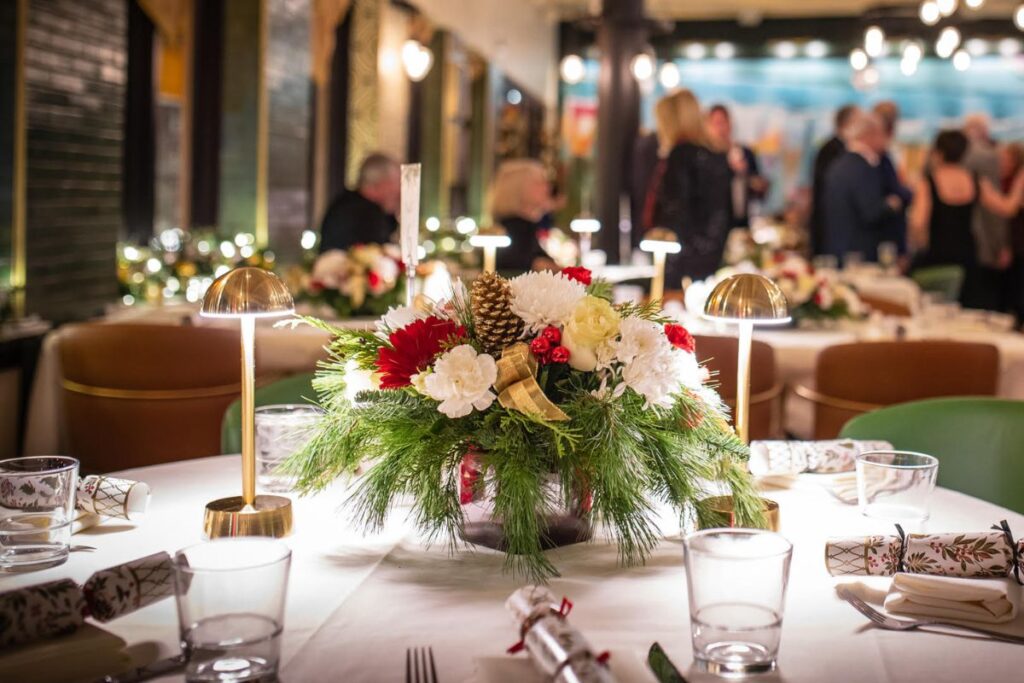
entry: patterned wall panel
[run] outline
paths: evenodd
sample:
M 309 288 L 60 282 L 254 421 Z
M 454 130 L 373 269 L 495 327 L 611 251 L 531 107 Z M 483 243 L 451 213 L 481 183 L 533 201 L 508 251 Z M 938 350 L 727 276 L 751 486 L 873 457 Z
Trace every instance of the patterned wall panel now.
M 381 10 L 381 0 L 355 0 L 352 7 L 352 31 L 350 45 L 350 70 L 348 112 L 349 125 L 346 181 L 349 186 L 355 185 L 359 164 L 366 155 L 378 149 L 378 105 L 386 106 L 386 102 L 380 102 L 378 88 L 378 46 L 380 34 Z

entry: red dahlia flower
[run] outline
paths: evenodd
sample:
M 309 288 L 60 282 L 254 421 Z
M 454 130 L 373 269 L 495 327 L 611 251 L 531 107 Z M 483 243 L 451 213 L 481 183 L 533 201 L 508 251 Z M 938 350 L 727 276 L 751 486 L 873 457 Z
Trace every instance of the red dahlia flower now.
M 381 389 L 401 388 L 410 385 L 412 376 L 428 367 L 433 360 L 444 349 L 446 341 L 462 339 L 465 335 L 465 329 L 452 321 L 432 316 L 425 319 L 418 320 L 390 334 L 388 340 L 391 346 L 379 349 L 376 365 L 381 375 Z
M 580 283 L 588 287 L 592 281 L 592 274 L 589 269 L 582 267 L 566 267 L 561 270 L 561 274 L 572 280 Z
M 695 341 L 691 333 L 683 326 L 676 324 L 666 324 L 664 329 L 669 341 L 674 347 L 682 350 L 688 353 L 693 353 L 695 349 Z

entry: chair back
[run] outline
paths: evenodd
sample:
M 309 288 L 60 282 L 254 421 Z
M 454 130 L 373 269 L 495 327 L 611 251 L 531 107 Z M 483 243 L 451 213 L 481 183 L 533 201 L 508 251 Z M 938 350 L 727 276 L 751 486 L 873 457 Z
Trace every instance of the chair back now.
M 796 393 L 815 402 L 814 439 L 834 439 L 845 423 L 857 415 L 885 406 L 928 398 L 948 396 L 994 396 L 997 390 L 999 367 L 999 351 L 991 344 L 933 340 L 921 341 L 867 342 L 838 345 L 824 349 L 817 358 L 816 388 L 798 387 Z
M 255 407 L 280 404 L 305 404 L 316 399 L 317 395 L 312 386 L 314 374 L 306 373 L 279 380 L 256 389 L 254 397 Z M 221 428 L 221 452 L 234 454 L 241 452 L 241 399 L 232 402 L 224 412 Z
M 60 352 L 63 374 L 63 391 L 70 455 L 81 459 L 83 472 L 104 472 L 220 453 L 220 423 L 225 409 L 240 394 L 240 344 L 238 331 L 188 326 L 109 324 L 88 323 L 68 326 L 61 331 Z
M 1024 444 L 1024 401 L 989 398 L 940 398 L 903 404 L 886 408 L 854 418 L 843 427 L 841 436 L 845 438 L 888 440 L 896 449 L 923 452 L 939 458 L 938 484 L 1011 509 L 1024 514 L 1024 458 L 1021 451 Z
M 781 425 L 783 384 L 778 379 L 774 350 L 769 344 L 753 340 L 751 352 L 751 395 L 749 419 L 749 435 L 751 440 L 782 438 Z M 718 391 L 725 403 L 735 412 L 737 388 L 738 341 L 736 337 L 695 335 L 696 354 L 699 361 L 712 372 L 712 378 L 718 385 Z

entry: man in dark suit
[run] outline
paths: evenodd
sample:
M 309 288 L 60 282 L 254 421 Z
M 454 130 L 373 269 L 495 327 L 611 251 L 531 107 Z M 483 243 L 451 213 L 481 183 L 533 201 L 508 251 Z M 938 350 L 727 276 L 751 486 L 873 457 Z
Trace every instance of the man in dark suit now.
M 847 126 L 847 148 L 841 157 L 831 164 L 826 173 L 824 187 L 824 218 L 827 229 L 824 253 L 831 254 L 841 261 L 848 253 L 858 253 L 869 260 L 875 258 L 879 242 L 883 240 L 883 226 L 905 207 L 898 195 L 885 193 L 879 168 L 881 155 L 885 150 L 887 140 L 881 119 L 876 114 L 859 112 Z
M 366 157 L 360 167 L 356 189 L 344 191 L 334 199 L 325 213 L 321 226 L 320 252 L 336 249 L 347 249 L 356 244 L 389 243 L 397 227 L 396 215 L 400 202 L 400 165 L 389 156 L 379 153 L 373 153 Z
M 761 175 L 756 155 L 749 147 L 738 144 L 733 139 L 730 111 L 723 104 L 716 104 L 708 110 L 707 123 L 708 131 L 720 150 L 726 153 L 731 173 L 731 181 L 730 192 L 732 208 L 732 227 L 749 227 L 751 202 L 763 198 L 767 193 L 769 182 Z
M 879 170 L 881 175 L 884 195 L 897 195 L 902 201 L 904 208 L 885 221 L 882 227 L 881 241 L 895 242 L 900 256 L 907 253 L 907 210 L 913 198 L 913 190 L 903 184 L 891 155 L 891 149 L 894 141 L 896 125 L 900 114 L 898 106 L 895 102 L 886 100 L 878 103 L 871 110 L 881 119 L 886 139 L 885 148 L 880 156 Z M 865 259 L 873 261 L 877 258 L 877 254 L 865 254 Z
M 847 127 L 860 110 L 856 105 L 845 105 L 838 110 L 835 116 L 834 135 L 819 150 L 815 158 L 812 183 L 812 202 L 810 226 L 810 238 L 812 250 L 815 255 L 827 253 L 826 244 L 825 203 L 824 195 L 826 174 L 829 168 L 846 150 L 845 136 Z

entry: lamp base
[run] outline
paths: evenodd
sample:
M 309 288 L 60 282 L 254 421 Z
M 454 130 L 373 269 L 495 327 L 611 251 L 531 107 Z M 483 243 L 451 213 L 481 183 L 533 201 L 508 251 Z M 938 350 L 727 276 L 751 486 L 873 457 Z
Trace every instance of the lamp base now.
M 290 499 L 281 496 L 265 495 L 257 495 L 253 506 L 246 506 L 243 497 L 239 496 L 217 499 L 207 504 L 204 517 L 204 535 L 211 539 L 226 537 L 251 536 L 263 536 L 279 538 L 290 535 L 292 528 L 292 505 Z

